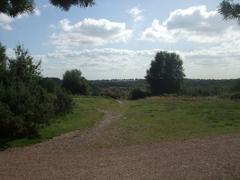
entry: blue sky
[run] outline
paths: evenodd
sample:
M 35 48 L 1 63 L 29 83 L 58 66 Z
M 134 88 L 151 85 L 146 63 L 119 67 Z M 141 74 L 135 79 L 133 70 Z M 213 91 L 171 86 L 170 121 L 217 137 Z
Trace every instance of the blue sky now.
M 137 78 L 143 78 L 150 63 L 157 51 L 164 50 L 179 53 L 183 59 L 184 65 L 185 73 L 188 78 L 202 78 L 207 79 L 236 78 L 240 78 L 240 42 L 239 25 L 234 21 L 225 22 L 216 11 L 220 1 L 218 0 L 173 0 L 169 1 L 157 0 L 151 0 L 151 4 L 146 0 L 124 0 L 120 1 L 116 0 L 96 0 L 96 5 L 89 8 L 82 8 L 74 7 L 66 12 L 50 5 L 47 1 L 44 0 L 40 1 L 36 1 L 36 8 L 34 14 L 30 15 L 24 14 L 15 18 L 8 17 L 0 13 L 0 41 L 8 47 L 8 54 L 13 54 L 12 50 L 18 43 L 23 44 L 36 58 L 42 60 L 43 75 L 48 76 L 61 77 L 65 70 L 76 68 L 81 70 L 87 79 Z

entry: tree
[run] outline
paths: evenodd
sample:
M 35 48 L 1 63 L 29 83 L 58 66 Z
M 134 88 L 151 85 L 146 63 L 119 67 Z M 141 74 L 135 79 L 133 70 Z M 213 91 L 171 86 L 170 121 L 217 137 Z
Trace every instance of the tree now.
M 6 69 L 6 64 L 7 58 L 6 53 L 6 49 L 0 42 L 0 73 Z
M 34 0 L 1 0 L 0 3 L 0 13 L 3 13 L 12 17 L 14 17 L 20 14 L 25 13 L 33 13 L 33 12 L 35 5 Z M 94 4 L 94 0 L 50 0 L 50 3 L 55 6 L 60 8 L 63 10 L 68 10 L 72 7 L 70 6 L 75 6 L 86 7 L 91 6 Z
M 165 93 L 178 93 L 180 89 L 182 81 L 184 77 L 183 66 L 182 68 L 183 63 L 179 55 L 178 55 L 174 53 L 169 53 L 164 51 L 162 52 L 158 52 L 155 57 L 155 58 L 156 59 L 151 62 L 151 66 L 149 70 L 147 70 L 146 81 L 149 83 L 151 91 L 153 95 L 157 95 Z
M 233 0 L 224 0 L 220 3 L 219 10 L 218 8 L 219 13 L 223 15 L 226 20 L 231 19 L 237 19 L 240 23 L 240 6 L 239 1 L 237 2 Z
M 63 90 L 58 88 L 57 90 L 50 93 L 45 89 L 41 86 L 40 81 L 42 78 L 40 72 L 40 62 L 35 63 L 33 57 L 23 47 L 19 45 L 15 50 L 15 58 L 8 58 L 6 55 L 5 48 L 0 47 L 0 57 L 4 59 L 5 63 L 7 60 L 7 67 L 3 68 L 0 74 L 0 138 L 4 137 L 5 138 L 20 136 L 29 136 L 37 133 L 38 128 L 40 125 L 49 123 L 51 118 L 58 114 L 67 113 L 70 109 L 71 111 L 72 101 L 71 97 L 66 94 Z
M 240 92 L 240 79 L 237 79 L 235 84 L 234 85 L 232 89 L 234 90 L 232 91 L 236 91 Z
M 37 62 L 39 63 L 34 63 L 34 58 L 29 54 L 28 50 L 25 50 L 23 46 L 19 45 L 18 45 L 15 50 L 15 58 L 9 59 L 9 75 L 11 79 L 11 81 L 22 82 L 26 84 L 31 84 L 38 83 L 38 80 L 39 82 L 41 72 L 40 71 L 40 67 L 41 61 Z
M 150 94 L 148 92 L 144 91 L 143 90 L 139 88 L 136 88 L 132 90 L 129 95 L 128 99 L 133 100 L 141 99 L 146 97 Z
M 72 69 L 74 70 L 66 71 L 63 76 L 63 80 L 62 84 L 63 88 L 64 88 L 69 91 L 73 94 L 78 94 L 87 95 L 89 90 L 89 86 L 87 81 L 82 75 L 81 71 L 76 69 Z

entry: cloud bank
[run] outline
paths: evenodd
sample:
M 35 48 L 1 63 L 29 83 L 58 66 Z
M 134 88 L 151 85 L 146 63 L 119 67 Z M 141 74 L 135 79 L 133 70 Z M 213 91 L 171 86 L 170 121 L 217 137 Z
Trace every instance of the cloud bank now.
M 93 46 L 103 46 L 107 44 L 120 43 L 125 43 L 131 38 L 132 34 L 132 30 L 126 28 L 126 24 L 119 22 L 115 22 L 105 19 L 95 19 L 87 18 L 74 24 L 69 21 L 68 19 L 64 19 L 60 21 L 60 33 L 54 33 L 51 37 L 50 42 L 58 48 L 79 48 Z
M 179 41 L 185 41 L 197 43 L 218 43 L 230 41 L 234 38 L 240 38 L 239 29 L 240 31 L 238 24 L 234 21 L 224 21 L 221 15 L 216 11 L 208 11 L 206 6 L 196 6 L 185 9 L 178 9 L 170 13 L 169 17 L 161 23 L 158 19 L 154 19 L 151 26 L 145 29 L 141 36 L 142 40 L 156 41 L 170 43 L 175 43 Z

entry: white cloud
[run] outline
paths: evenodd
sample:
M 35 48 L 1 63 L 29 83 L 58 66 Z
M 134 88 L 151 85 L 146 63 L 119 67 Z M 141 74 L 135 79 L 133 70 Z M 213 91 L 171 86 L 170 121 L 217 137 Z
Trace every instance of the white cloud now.
M 86 78 L 91 79 L 100 79 L 123 78 L 127 78 L 134 77 L 136 78 L 143 77 L 149 65 L 150 61 L 154 55 L 154 51 L 135 51 L 123 49 L 87 49 L 79 51 L 67 50 L 56 51 L 48 54 L 45 58 L 45 63 L 43 63 L 44 75 L 49 76 L 56 76 L 61 77 L 64 72 L 69 69 L 77 68 L 81 70 Z
M 95 46 L 102 46 L 108 44 L 126 42 L 131 38 L 132 34 L 132 30 L 126 28 L 126 24 L 124 23 L 110 21 L 106 19 L 99 19 L 99 20 L 87 18 L 82 21 L 72 24 L 71 23 L 68 19 L 64 19 L 60 21 L 60 28 L 61 32 L 52 34 L 51 38 L 50 39 L 51 43 L 57 47 L 58 48 L 67 48 Z
M 0 27 L 5 30 L 12 30 L 12 26 L 11 28 L 10 23 L 14 20 L 12 18 L 2 13 L 0 13 Z
M 149 67 L 151 62 L 154 58 L 155 54 L 161 49 L 141 50 L 111 49 L 106 48 L 101 49 L 70 50 L 56 50 L 43 58 L 43 72 L 45 76 L 53 76 L 62 77 L 62 74 L 67 70 L 77 68 L 81 70 L 87 79 L 102 79 L 133 78 L 144 78 L 146 71 Z M 213 78 L 217 79 L 226 78 L 240 78 L 240 43 L 235 41 L 236 48 L 233 49 L 228 43 L 221 46 L 218 46 L 203 50 L 197 50 L 189 52 L 182 52 L 178 51 L 177 53 L 181 55 L 184 63 L 184 67 L 187 78 L 200 78 L 209 79 Z
M 39 16 L 41 15 L 41 11 L 37 8 L 35 8 L 34 11 L 34 15 Z
M 4 30 L 9 30 L 7 31 L 13 30 L 12 26 L 11 25 L 14 21 L 28 17 L 29 17 L 29 14 L 27 13 L 20 14 L 17 16 L 13 18 L 3 13 L 0 13 L 0 28 L 2 28 Z M 36 16 L 40 16 L 41 14 L 40 10 L 37 8 L 35 8 L 33 14 Z
M 143 20 L 142 11 L 143 10 L 138 9 L 140 8 L 135 7 L 133 8 L 129 11 L 128 10 L 128 15 L 129 13 L 135 22 L 142 21 Z
M 178 9 L 170 13 L 169 17 L 165 21 L 161 23 L 159 20 L 155 19 L 150 27 L 146 29 L 142 34 L 141 39 L 146 40 L 166 42 L 176 42 L 181 40 L 186 41 L 200 43 L 218 43 L 228 41 L 230 40 L 229 36 L 230 37 L 240 38 L 239 31 L 239 27 L 236 22 L 230 21 L 224 21 L 217 11 L 208 11 L 206 6 L 195 6 L 197 7 L 192 7 L 185 9 Z
M 176 40 L 172 34 L 170 34 L 166 26 L 161 25 L 159 21 L 160 20 L 154 19 L 156 20 L 153 20 L 151 27 L 147 28 L 142 34 L 142 35 L 141 39 L 144 40 L 156 41 L 167 42 L 176 42 Z

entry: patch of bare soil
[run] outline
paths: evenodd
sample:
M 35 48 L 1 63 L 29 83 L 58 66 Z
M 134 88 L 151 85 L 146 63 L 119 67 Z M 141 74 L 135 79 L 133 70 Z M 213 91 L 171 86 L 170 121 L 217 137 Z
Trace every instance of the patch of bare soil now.
M 40 179 L 81 179 L 85 180 L 92 179 L 148 179 L 236 179 L 240 179 L 240 134 L 218 136 L 200 139 L 196 139 L 183 141 L 168 141 L 151 144 L 136 145 L 121 147 L 115 147 L 106 149 L 102 148 L 83 148 L 86 144 L 90 143 L 106 129 L 112 121 L 119 119 L 122 115 L 107 111 L 104 111 L 105 114 L 102 120 L 92 129 L 83 134 L 76 132 L 65 135 L 43 143 L 23 148 L 10 149 L 0 153 L 0 180 L 11 179 L 31 179 L 35 180 Z

